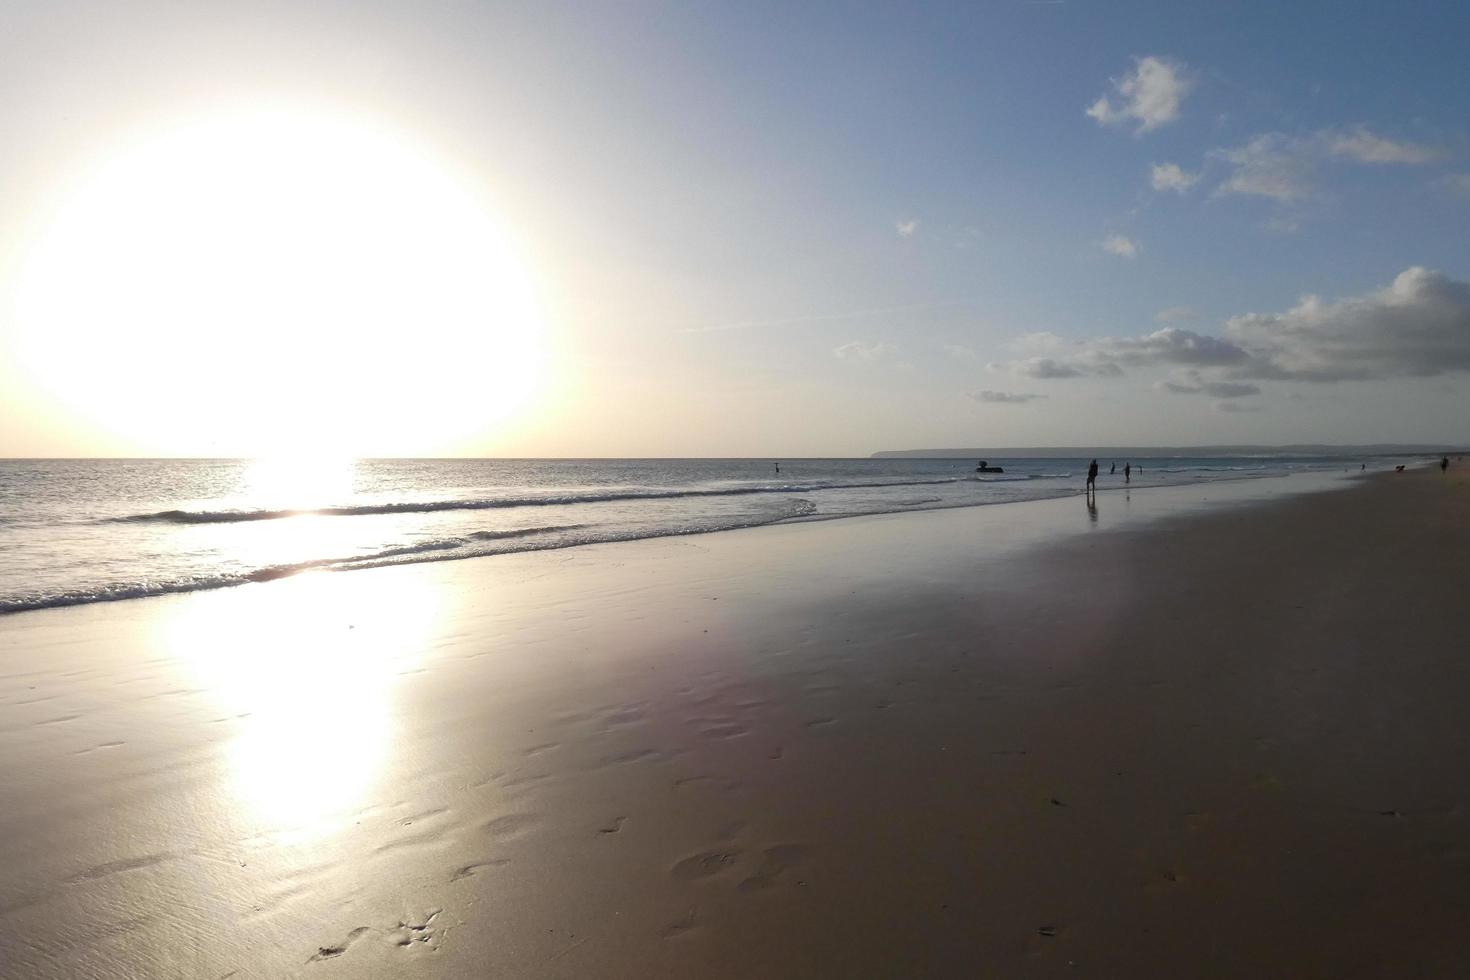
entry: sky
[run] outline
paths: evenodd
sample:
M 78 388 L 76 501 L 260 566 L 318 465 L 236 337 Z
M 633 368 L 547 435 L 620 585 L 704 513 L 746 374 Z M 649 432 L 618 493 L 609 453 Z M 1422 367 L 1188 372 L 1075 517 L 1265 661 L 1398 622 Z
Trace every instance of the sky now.
M 1470 14 L 1464 3 L 1034 3 L 358 3 L 8 2 L 0 20 L 0 456 L 135 455 L 846 456 L 902 447 L 1265 443 L 1470 442 Z

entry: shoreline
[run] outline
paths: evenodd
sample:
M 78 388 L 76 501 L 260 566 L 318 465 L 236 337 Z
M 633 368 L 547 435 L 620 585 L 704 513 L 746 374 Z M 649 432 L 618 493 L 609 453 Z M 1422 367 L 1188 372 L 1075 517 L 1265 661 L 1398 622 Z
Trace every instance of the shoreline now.
M 1460 475 L 1422 471 L 1350 481 L 1339 491 L 1200 509 L 1155 490 L 1101 505 L 1098 525 L 1074 499 L 878 516 L 397 568 L 0 618 L 0 786 L 0 956 L 27 976 L 514 976 L 1106 975 L 1452 975 L 1470 962 L 1457 937 L 1470 903 L 1470 726 L 1459 720 L 1470 678 L 1457 653 L 1470 624 L 1463 600 L 1470 500 Z
M 786 517 L 755 524 L 697 531 L 674 530 L 606 540 L 544 545 L 493 552 L 465 554 L 434 554 L 437 548 L 432 542 L 413 558 L 380 559 L 373 555 L 336 559 L 317 559 L 294 566 L 269 566 L 242 573 L 232 573 L 195 581 L 124 587 L 118 592 L 99 595 L 97 591 L 48 597 L 33 603 L 0 601 L 0 622 L 9 616 L 59 609 L 182 596 L 274 582 L 310 574 L 365 571 L 541 553 L 667 539 L 699 538 L 708 535 L 804 524 L 1016 505 L 1041 505 L 1083 496 L 1081 490 L 1036 498 L 927 506 L 852 514 L 814 514 Z M 1317 472 L 1265 477 L 1241 476 L 1177 485 L 1105 486 L 1096 491 L 1106 497 L 1133 492 L 1175 494 L 1185 501 L 1208 501 L 1210 488 L 1238 484 L 1263 484 L 1252 491 L 1220 491 L 1215 495 L 1244 500 L 1268 499 L 1283 493 L 1323 492 L 1356 475 Z

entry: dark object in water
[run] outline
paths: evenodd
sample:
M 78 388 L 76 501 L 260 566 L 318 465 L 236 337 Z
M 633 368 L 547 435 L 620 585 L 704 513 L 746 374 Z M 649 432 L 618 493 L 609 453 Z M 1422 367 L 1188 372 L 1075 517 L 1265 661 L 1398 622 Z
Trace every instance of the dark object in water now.
M 1395 466 L 1395 471 L 1400 473 L 1404 472 L 1405 468 L 1405 464 L 1400 464 Z
M 1003 467 L 992 467 L 988 465 L 988 461 L 982 460 L 978 462 L 975 472 L 980 473 L 1004 473 Z

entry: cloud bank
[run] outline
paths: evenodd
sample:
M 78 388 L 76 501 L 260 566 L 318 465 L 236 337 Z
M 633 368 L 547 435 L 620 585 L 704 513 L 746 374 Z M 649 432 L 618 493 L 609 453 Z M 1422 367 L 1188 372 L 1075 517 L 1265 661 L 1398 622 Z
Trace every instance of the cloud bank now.
M 1249 383 L 1221 381 L 1209 381 L 1202 378 L 1198 371 L 1187 374 L 1186 379 L 1180 382 L 1162 381 L 1155 384 L 1159 389 L 1178 394 L 1199 394 L 1221 399 L 1232 399 L 1261 394 L 1259 386 Z
M 1017 359 L 1003 366 L 1016 374 L 1036 378 L 1056 379 L 1119 375 L 1136 368 L 1172 367 L 1192 370 L 1186 382 L 1164 382 L 1165 390 L 1227 398 L 1257 393 L 1250 382 L 1270 380 L 1320 383 L 1430 376 L 1470 371 L 1470 284 L 1422 267 L 1412 267 L 1401 272 L 1388 287 L 1363 295 L 1330 302 L 1309 294 L 1285 312 L 1244 314 L 1227 319 L 1220 337 L 1171 326 L 1138 336 L 1102 338 L 1068 345 L 1047 356 Z

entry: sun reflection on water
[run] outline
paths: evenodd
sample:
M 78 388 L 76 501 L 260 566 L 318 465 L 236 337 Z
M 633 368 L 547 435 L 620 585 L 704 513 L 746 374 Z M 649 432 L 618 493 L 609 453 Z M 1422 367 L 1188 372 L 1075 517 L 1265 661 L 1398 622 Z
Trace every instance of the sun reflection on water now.
M 415 576 L 313 573 L 286 582 L 252 587 L 235 602 L 181 604 L 165 640 L 174 654 L 191 667 L 238 727 L 228 755 L 233 796 L 271 829 L 327 833 L 342 815 L 361 806 L 381 778 L 393 745 L 394 691 L 398 676 L 418 665 L 429 632 L 439 613 L 438 593 Z
M 346 501 L 352 495 L 357 467 L 357 460 L 313 452 L 257 458 L 249 462 L 243 475 L 244 491 L 250 506 L 259 509 L 309 509 Z
M 318 454 L 296 454 L 251 459 L 240 478 L 240 494 L 231 506 L 250 511 L 300 511 L 299 515 L 281 519 L 253 522 L 247 526 L 228 528 L 228 553 L 231 558 L 247 569 L 288 566 L 304 562 L 350 558 L 362 550 L 362 537 L 352 520 L 334 516 L 312 515 L 311 510 L 352 503 L 358 463 L 355 459 Z

